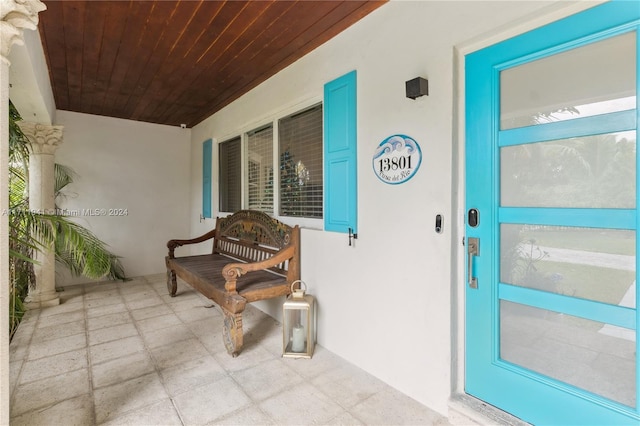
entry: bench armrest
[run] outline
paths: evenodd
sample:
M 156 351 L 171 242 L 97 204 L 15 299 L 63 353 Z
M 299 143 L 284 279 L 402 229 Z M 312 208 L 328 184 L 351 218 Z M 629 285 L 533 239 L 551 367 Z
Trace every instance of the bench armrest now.
M 225 280 L 225 290 L 229 293 L 236 293 L 236 282 L 237 278 L 249 272 L 269 269 L 287 260 L 292 259 L 295 253 L 296 247 L 292 245 L 290 245 L 277 252 L 269 258 L 259 262 L 244 263 L 240 262 L 227 264 L 222 271 L 222 275 Z
M 216 229 L 214 229 L 198 237 L 191 239 L 187 239 L 183 240 L 175 239 L 169 240 L 167 243 L 167 247 L 169 251 L 169 258 L 173 259 L 175 256 L 174 254 L 175 248 L 185 245 L 198 243 L 206 241 L 215 237 L 216 233 Z

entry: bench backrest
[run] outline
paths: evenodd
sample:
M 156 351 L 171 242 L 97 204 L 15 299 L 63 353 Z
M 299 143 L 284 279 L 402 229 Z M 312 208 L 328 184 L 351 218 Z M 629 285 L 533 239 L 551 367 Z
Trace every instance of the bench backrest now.
M 261 261 L 269 258 L 275 253 L 291 244 L 299 244 L 295 239 L 299 237 L 292 228 L 260 211 L 246 210 L 241 210 L 228 217 L 217 219 L 216 228 L 216 235 L 213 248 L 213 253 L 222 254 L 246 262 L 252 262 Z M 282 275 L 287 275 L 289 268 L 289 261 L 286 261 L 269 270 Z

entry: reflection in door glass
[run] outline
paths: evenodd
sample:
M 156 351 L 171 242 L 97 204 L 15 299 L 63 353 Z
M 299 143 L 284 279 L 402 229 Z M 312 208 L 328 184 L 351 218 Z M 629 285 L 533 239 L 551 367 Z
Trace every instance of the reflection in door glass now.
M 627 329 L 541 309 L 526 306 L 502 300 L 500 304 L 500 357 L 504 360 L 605 397 L 632 407 L 636 405 L 636 387 L 635 332 Z
M 501 224 L 500 229 L 500 276 L 501 282 L 528 288 L 611 304 L 635 308 L 635 266 L 636 244 L 635 231 L 623 230 L 511 224 L 510 224 Z
M 501 148 L 501 206 L 595 208 L 636 208 L 636 131 L 630 131 L 511 146 Z
M 636 32 L 630 32 L 505 70 L 500 75 L 501 111 L 500 115 L 501 129 L 507 129 L 633 109 L 636 105 Z

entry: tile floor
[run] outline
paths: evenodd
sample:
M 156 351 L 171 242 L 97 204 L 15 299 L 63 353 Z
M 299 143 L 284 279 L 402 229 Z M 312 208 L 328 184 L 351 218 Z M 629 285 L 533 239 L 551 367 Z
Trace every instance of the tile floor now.
M 281 354 L 281 327 L 275 320 L 253 307 L 246 309 L 244 317 L 245 345 L 240 357 L 228 357 L 222 342 L 222 313 L 206 299 L 185 285 L 180 285 L 178 297 L 172 298 L 167 295 L 164 274 L 139 278 L 123 283 L 106 283 L 71 286 L 63 289 L 59 306 L 28 312 L 10 346 L 11 394 L 11 425 L 175 425 L 234 424 L 260 425 L 279 424 L 414 425 L 448 425 L 447 419 L 404 395 L 318 345 L 312 359 L 282 359 Z

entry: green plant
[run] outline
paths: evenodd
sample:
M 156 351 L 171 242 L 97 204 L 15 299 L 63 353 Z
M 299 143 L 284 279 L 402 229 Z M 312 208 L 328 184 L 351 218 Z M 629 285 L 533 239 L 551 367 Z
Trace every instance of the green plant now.
M 282 214 L 290 216 L 302 216 L 303 214 L 301 207 L 304 199 L 304 186 L 308 180 L 308 172 L 302 169 L 301 162 L 296 162 L 294 157 L 287 148 L 280 156 L 280 172 L 281 210 Z
M 546 273 L 538 267 L 546 262 L 549 256 L 548 252 L 540 248 L 536 240 L 532 238 L 524 239 L 521 233 L 521 229 L 516 226 L 504 226 L 501 230 L 501 262 L 500 266 L 501 274 L 501 280 L 506 283 L 545 291 L 556 292 L 559 281 L 563 279 L 562 275 L 555 272 Z
M 9 211 L 4 213 L 9 215 L 10 310 L 10 336 L 14 333 L 25 311 L 24 301 L 30 287 L 36 284 L 33 272 L 33 253 L 45 247 L 55 247 L 56 261 L 68 267 L 72 274 L 93 279 L 108 278 L 126 280 L 125 274 L 118 257 L 110 252 L 105 244 L 90 231 L 66 217 L 58 214 L 43 214 L 29 211 L 28 183 L 29 142 L 16 123 L 22 119 L 14 106 L 10 101 L 9 110 Z M 62 190 L 73 181 L 73 172 L 67 166 L 55 165 L 55 195 L 60 195 Z
M 527 287 L 546 291 L 555 292 L 556 288 L 556 280 L 551 276 L 540 271 L 537 264 L 549 257 L 548 252 L 541 249 L 536 243 L 536 239 L 530 239 L 520 243 L 519 251 L 522 262 L 519 266 L 519 278 L 520 284 Z

